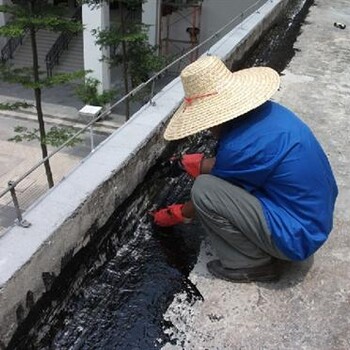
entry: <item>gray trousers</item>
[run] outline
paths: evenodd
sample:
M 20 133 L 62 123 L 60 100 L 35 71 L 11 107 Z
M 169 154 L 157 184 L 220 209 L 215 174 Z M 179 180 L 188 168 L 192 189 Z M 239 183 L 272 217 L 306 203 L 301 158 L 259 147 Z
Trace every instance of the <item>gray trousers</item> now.
M 288 260 L 276 247 L 273 241 L 264 216 L 261 204 L 258 199 L 243 189 L 217 177 L 210 175 L 200 175 L 195 181 L 192 190 L 191 195 L 196 211 L 196 215 L 198 219 L 211 239 L 212 243 L 223 266 L 227 268 L 243 268 L 260 266 L 269 263 L 274 256 L 279 259 Z

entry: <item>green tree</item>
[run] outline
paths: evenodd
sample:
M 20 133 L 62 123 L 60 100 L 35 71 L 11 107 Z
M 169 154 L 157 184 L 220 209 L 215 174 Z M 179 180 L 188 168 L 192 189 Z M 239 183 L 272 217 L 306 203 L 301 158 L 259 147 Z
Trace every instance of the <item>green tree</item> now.
M 37 37 L 36 35 L 37 31 L 42 29 L 56 32 L 62 32 L 64 31 L 76 33 L 83 29 L 81 23 L 65 17 L 60 9 L 50 4 L 44 0 L 13 0 L 11 5 L 0 5 L 0 11 L 10 15 L 10 19 L 4 26 L 0 27 L 0 36 L 12 38 L 28 35 L 30 39 L 32 52 L 32 67 L 15 68 L 6 63 L 1 64 L 0 69 L 0 78 L 7 82 L 19 84 L 26 88 L 33 90 L 34 94 L 37 117 L 39 127 L 38 131 L 43 160 L 48 154 L 47 145 L 54 135 L 65 138 L 61 131 L 55 130 L 48 136 L 45 127 L 41 95 L 43 88 L 48 88 L 59 84 L 63 84 L 84 77 L 85 73 L 82 70 L 74 73 L 66 73 L 58 74 L 48 77 L 40 71 L 38 58 Z M 45 160 L 44 164 L 49 187 L 53 187 L 54 183 L 49 160 Z M 2 104 L 2 108 L 11 107 Z M 25 134 L 21 139 L 26 139 Z
M 113 48 L 110 58 L 106 58 L 111 66 L 122 66 L 124 91 L 127 95 L 130 90 L 148 79 L 150 74 L 160 69 L 164 63 L 164 59 L 156 54 L 156 48 L 148 44 L 147 27 L 138 19 L 129 15 L 140 9 L 144 0 L 112 0 L 107 2 L 117 4 L 119 9 L 119 22 L 115 25 L 105 30 L 96 29 L 95 34 L 97 39 L 96 43 L 104 48 Z M 127 98 L 125 106 L 126 120 L 130 115 L 130 100 Z M 97 6 L 102 2 L 97 0 L 87 0 L 83 1 L 93 6 Z

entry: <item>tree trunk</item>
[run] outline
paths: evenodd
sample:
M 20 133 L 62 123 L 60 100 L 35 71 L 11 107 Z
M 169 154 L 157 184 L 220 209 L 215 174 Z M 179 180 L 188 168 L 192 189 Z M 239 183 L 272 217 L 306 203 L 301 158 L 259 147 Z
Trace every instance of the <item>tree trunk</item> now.
M 128 69 L 127 50 L 127 45 L 124 39 L 122 42 L 122 49 L 123 71 L 123 76 L 124 82 L 125 94 L 128 94 L 129 92 Z M 123 36 L 126 34 L 125 15 L 124 6 L 123 8 L 123 3 L 120 3 L 121 24 L 121 28 Z M 125 101 L 125 108 L 126 120 L 128 120 L 130 116 L 130 102 L 128 97 Z
M 37 112 L 37 116 L 39 125 L 40 139 L 40 143 L 42 154 L 43 159 L 47 157 L 48 153 L 46 143 L 45 144 L 46 136 L 45 125 L 44 120 L 41 103 L 41 91 L 40 87 L 35 87 L 34 90 L 35 100 Z M 37 84 L 39 83 L 39 71 L 38 56 L 36 38 L 36 33 L 34 28 L 30 28 L 30 33 L 32 50 L 33 66 L 33 73 L 34 83 Z M 53 187 L 54 183 L 52 174 L 49 160 L 46 160 L 44 163 L 48 184 L 49 188 Z

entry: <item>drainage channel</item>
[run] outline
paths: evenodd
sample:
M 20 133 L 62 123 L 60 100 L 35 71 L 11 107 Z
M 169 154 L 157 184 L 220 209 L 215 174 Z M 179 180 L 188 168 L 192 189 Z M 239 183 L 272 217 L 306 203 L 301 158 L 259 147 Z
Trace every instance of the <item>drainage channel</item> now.
M 173 177 L 170 168 L 160 161 L 148 174 L 130 198 L 113 215 L 103 229 L 97 231 L 93 229 L 88 233 L 91 237 L 90 244 L 73 257 L 68 255 L 65 259 L 65 266 L 59 277 L 49 275 L 43 276 L 48 291 L 44 295 L 36 304 L 27 318 L 23 320 L 7 349 L 28 350 L 47 349 L 143 349 L 159 349 L 169 340 L 163 330 L 168 327 L 162 317 L 176 294 L 185 290 L 189 299 L 194 302 L 202 298 L 199 292 L 187 277 L 197 259 L 203 234 L 201 229 L 196 222 L 190 225 L 183 225 L 167 230 L 160 230 L 153 227 L 148 211 L 156 205 L 160 207 L 176 202 L 181 203 L 189 197 L 192 180 L 184 174 Z M 281 20 L 260 41 L 254 51 L 250 52 L 240 67 L 246 67 L 254 65 L 268 65 L 281 72 L 286 66 L 295 53 L 293 45 L 313 1 L 303 0 L 291 0 Z M 204 152 L 210 156 L 215 150 L 215 141 L 206 133 L 182 143 L 175 143 L 164 153 L 164 160 L 175 152 Z M 34 302 L 28 294 L 27 305 Z M 17 317 L 21 320 L 21 313 L 18 309 Z

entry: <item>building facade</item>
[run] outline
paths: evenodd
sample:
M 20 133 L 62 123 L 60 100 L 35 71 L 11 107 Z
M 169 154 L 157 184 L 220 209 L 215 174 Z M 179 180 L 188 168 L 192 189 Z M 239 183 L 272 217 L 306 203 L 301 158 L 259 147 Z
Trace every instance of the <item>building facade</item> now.
M 256 0 L 148 0 L 142 4 L 142 22 L 148 26 L 149 43 L 158 47 L 159 54 L 170 57 L 177 57 L 210 37 L 226 24 L 234 19 L 236 19 L 227 30 L 231 29 L 268 0 L 261 1 L 257 3 Z M 101 6 L 95 7 L 84 4 L 82 8 L 82 22 L 84 26 L 84 31 L 82 36 L 83 44 L 83 54 L 75 59 L 82 60 L 82 68 L 92 71 L 91 76 L 101 81 L 100 89 L 105 90 L 111 88 L 111 73 L 107 62 L 101 57 L 108 57 L 110 51 L 96 46 L 96 38 L 92 32 L 95 28 L 104 29 L 114 24 L 112 12 L 118 10 L 111 7 L 107 2 L 103 2 Z M 68 10 L 74 9 L 77 5 L 75 0 L 47 0 L 55 5 L 66 5 Z M 7 22 L 6 15 L 0 12 L 0 26 Z M 0 38 L 0 49 L 4 48 L 8 40 L 7 38 Z M 195 60 L 202 51 L 197 51 L 191 55 L 190 60 Z M 10 3 L 10 0 L 0 0 L 0 5 Z

